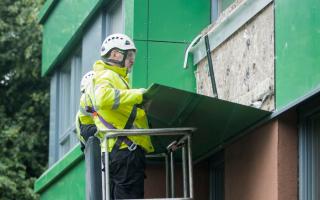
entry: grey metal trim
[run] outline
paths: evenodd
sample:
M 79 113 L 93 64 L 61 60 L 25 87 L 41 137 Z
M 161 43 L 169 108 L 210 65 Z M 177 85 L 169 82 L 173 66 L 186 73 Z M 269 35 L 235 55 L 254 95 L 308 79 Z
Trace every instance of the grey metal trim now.
M 114 103 L 112 107 L 112 110 L 114 110 L 118 108 L 120 104 L 120 90 L 116 89 L 114 89 L 114 94 L 115 92 L 114 97 Z
M 170 170 L 171 186 L 171 192 L 170 197 L 173 198 L 175 197 L 175 175 L 174 171 L 175 167 L 174 166 L 174 157 L 173 152 L 170 152 Z
M 58 72 L 54 73 L 54 74 L 51 79 L 50 86 L 50 115 L 49 136 L 49 166 L 51 166 L 57 161 L 59 157 L 58 146 L 58 139 L 59 141 L 58 132 L 58 118 L 59 120 L 58 112 L 57 108 L 59 107 L 58 95 L 59 81 Z
M 193 183 L 193 169 L 192 152 L 192 144 L 191 135 L 188 135 L 187 146 L 188 144 L 188 159 L 189 175 L 189 190 L 190 194 L 189 195 L 192 200 L 194 198 Z
M 109 158 L 108 145 L 107 138 L 104 138 L 103 142 L 105 143 L 105 150 L 106 150 L 104 154 L 105 158 L 105 162 L 108 162 L 104 164 L 105 168 L 105 170 L 104 177 L 105 187 L 104 191 L 105 189 L 105 200 L 110 200 L 110 188 L 109 171 L 109 166 L 108 161 L 109 163 Z
M 89 137 L 88 141 L 86 143 L 86 147 L 84 152 L 85 154 L 85 166 L 86 184 L 85 182 L 86 190 L 86 199 L 89 200 L 101 200 L 103 195 L 102 185 L 102 181 L 101 176 L 102 178 L 101 161 L 100 141 L 98 138 L 94 137 Z
M 187 165 L 186 161 L 187 163 L 186 154 L 186 144 L 183 144 L 182 151 L 182 168 L 183 174 L 182 172 L 183 176 L 183 197 L 186 198 L 188 197 L 188 189 L 187 184 L 188 186 L 187 177 Z
M 169 198 L 169 189 L 170 191 L 169 183 L 170 185 L 169 176 L 169 159 L 167 154 L 164 155 L 166 155 L 165 158 L 165 162 L 166 172 L 165 170 L 166 176 L 166 198 Z
M 218 47 L 222 43 L 226 40 L 241 27 L 246 23 L 264 8 L 274 0 L 246 0 L 222 22 L 208 33 L 209 40 L 211 49 L 211 51 Z M 193 64 L 195 65 L 199 63 L 206 55 L 206 51 L 204 37 L 190 50 L 193 54 Z
M 195 131 L 197 129 L 195 128 L 190 127 L 188 128 L 170 128 L 160 129 L 162 128 L 156 129 L 101 129 L 100 132 L 110 133 L 111 132 L 113 134 L 107 134 L 106 133 L 105 138 L 114 138 L 120 136 L 128 136 L 147 135 L 186 135 L 186 131 L 190 133 Z
M 69 138 L 67 137 L 72 135 L 72 133 L 76 133 L 76 126 L 74 122 L 59 138 L 59 144 L 61 145 L 65 143 L 65 141 Z M 69 148 L 70 149 L 74 146 L 76 145 L 74 145 Z

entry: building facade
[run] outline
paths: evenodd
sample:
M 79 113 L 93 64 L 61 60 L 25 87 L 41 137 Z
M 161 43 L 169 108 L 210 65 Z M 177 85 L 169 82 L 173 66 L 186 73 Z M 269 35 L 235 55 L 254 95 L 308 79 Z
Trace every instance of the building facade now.
M 99 59 L 100 46 L 105 37 L 111 33 L 122 32 L 133 38 L 138 50 L 131 83 L 134 88 L 149 87 L 153 82 L 206 96 L 216 96 L 221 100 L 243 106 L 244 113 L 231 109 L 229 104 L 219 107 L 219 111 L 228 116 L 231 121 L 239 117 L 239 126 L 230 127 L 231 122 L 227 120 L 220 121 L 214 108 L 200 116 L 201 126 L 211 123 L 226 128 L 217 133 L 214 128 L 202 145 L 193 145 L 194 154 L 201 152 L 194 161 L 194 183 L 195 199 L 226 200 L 244 199 L 275 200 L 311 200 L 319 198 L 319 156 L 320 148 L 319 125 L 320 58 L 319 54 L 320 34 L 320 15 L 318 11 L 320 3 L 315 0 L 300 1 L 295 0 L 124 0 L 56 1 L 46 0 L 38 20 L 43 24 L 42 74 L 51 78 L 50 97 L 49 168 L 35 183 L 35 191 L 40 194 L 40 199 L 85 199 L 85 167 L 84 158 L 75 135 L 74 117 L 78 109 L 80 79 L 91 67 L 95 60 Z M 165 183 L 163 165 L 150 162 L 146 169 L 145 198 L 165 197 Z M 262 118 L 257 118 L 248 124 L 247 120 L 254 117 L 244 111 L 252 107 L 270 113 Z M 183 195 L 178 183 L 176 189 L 177 196 Z M 197 140 L 203 139 L 200 134 L 193 137 Z M 233 130 L 231 135 L 226 134 L 229 129 Z M 177 172 L 177 183 L 181 179 Z M 184 116 L 192 120 L 193 116 Z

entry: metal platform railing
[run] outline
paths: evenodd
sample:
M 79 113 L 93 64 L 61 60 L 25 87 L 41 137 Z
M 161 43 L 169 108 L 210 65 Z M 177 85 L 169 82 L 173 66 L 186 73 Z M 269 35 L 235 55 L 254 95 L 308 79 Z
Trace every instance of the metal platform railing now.
M 193 185 L 193 170 L 192 163 L 191 134 L 197 129 L 193 128 L 165 128 L 163 129 L 125 129 L 121 130 L 117 129 L 107 130 L 100 130 L 106 133 L 103 141 L 106 145 L 106 149 L 108 149 L 108 144 L 107 139 L 116 137 L 121 136 L 136 136 L 140 135 L 161 136 L 180 136 L 179 138 L 172 141 L 167 147 L 165 152 L 158 154 L 147 154 L 146 156 L 147 158 L 154 157 L 164 157 L 166 165 L 166 198 L 150 198 L 153 200 L 191 200 L 194 198 Z M 174 153 L 179 149 L 181 149 L 182 159 L 183 190 L 183 197 L 177 199 L 175 192 L 174 167 Z M 103 177 L 104 181 L 103 199 L 107 200 L 111 200 L 110 195 L 109 168 L 108 162 L 109 160 L 109 154 L 107 150 L 104 155 L 105 157 L 105 171 Z M 170 165 L 168 164 L 170 159 Z

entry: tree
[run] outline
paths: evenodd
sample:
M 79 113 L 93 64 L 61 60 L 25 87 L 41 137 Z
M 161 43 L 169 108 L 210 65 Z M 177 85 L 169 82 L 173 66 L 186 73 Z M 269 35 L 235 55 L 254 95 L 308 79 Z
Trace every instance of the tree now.
M 39 0 L 0 0 L 0 7 L 0 98 L 0 186 L 0 200 L 15 199 L 23 200 L 38 199 L 37 195 L 33 191 L 33 185 L 36 178 L 41 175 L 47 165 L 48 137 L 49 99 L 48 89 L 49 87 L 48 78 L 40 76 L 41 50 L 41 28 L 37 22 L 37 16 L 43 1 Z

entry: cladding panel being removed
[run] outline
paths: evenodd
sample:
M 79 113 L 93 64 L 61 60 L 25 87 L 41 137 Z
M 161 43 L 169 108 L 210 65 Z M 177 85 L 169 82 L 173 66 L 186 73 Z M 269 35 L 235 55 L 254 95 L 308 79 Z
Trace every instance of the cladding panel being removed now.
M 213 66 L 217 90 L 219 98 L 225 100 L 266 110 L 271 111 L 275 109 L 274 96 L 274 19 L 273 4 L 270 4 L 236 32 L 223 43 L 211 52 Z M 207 59 L 206 57 L 199 63 L 195 73 L 197 84 L 197 92 L 204 95 L 212 96 L 211 84 Z M 218 22 L 212 27 L 219 26 Z

